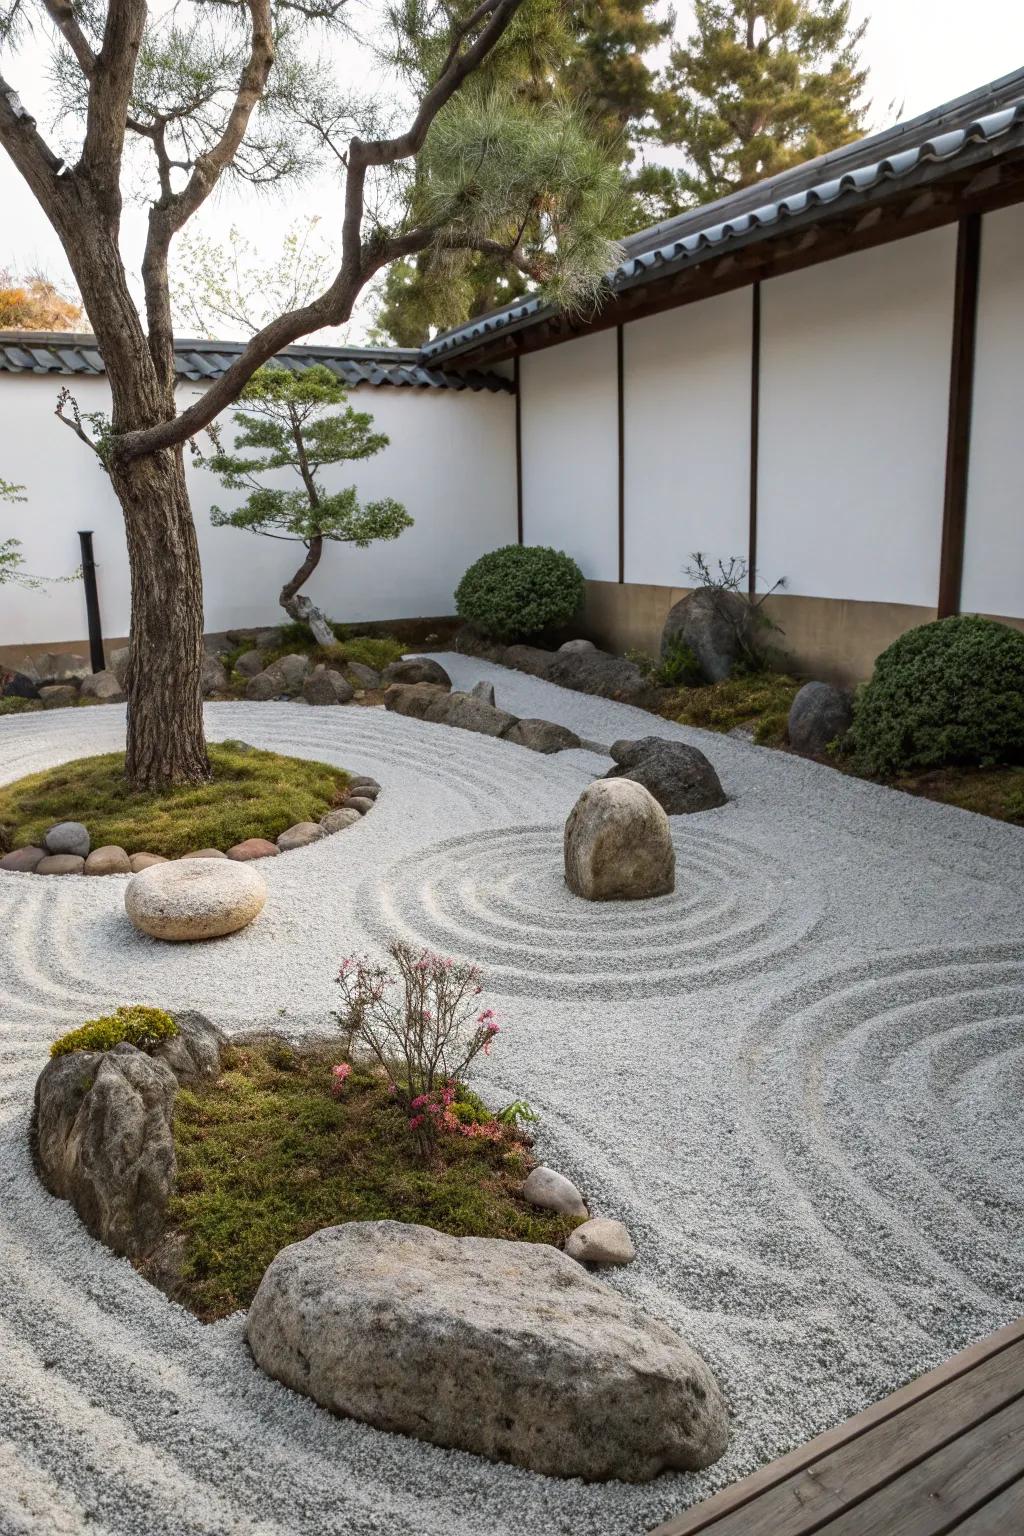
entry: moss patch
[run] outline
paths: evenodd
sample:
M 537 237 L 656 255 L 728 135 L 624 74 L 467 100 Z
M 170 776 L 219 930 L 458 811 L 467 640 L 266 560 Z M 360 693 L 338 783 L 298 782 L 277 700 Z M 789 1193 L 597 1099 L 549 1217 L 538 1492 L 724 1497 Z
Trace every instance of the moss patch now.
M 918 796 L 950 804 L 1024 827 L 1024 767 L 1009 766 L 989 769 L 951 767 L 879 780 L 888 786 Z
M 786 674 L 764 671 L 736 675 L 720 683 L 677 690 L 661 709 L 662 716 L 684 724 L 725 733 L 740 725 L 752 728 L 755 740 L 763 745 L 778 746 L 784 744 L 790 707 L 802 683 Z
M 423 1164 L 405 1119 L 380 1078 L 357 1066 L 336 1099 L 331 1092 L 331 1069 L 340 1053 L 325 1046 L 300 1054 L 273 1045 L 229 1048 L 224 1071 L 216 1083 L 180 1089 L 175 1104 L 174 1135 L 178 1164 L 177 1189 L 168 1213 L 170 1227 L 184 1238 L 184 1259 L 173 1296 L 206 1321 L 248 1306 L 268 1264 L 281 1249 L 324 1227 L 355 1220 L 396 1220 L 427 1225 L 455 1236 L 474 1235 L 559 1244 L 578 1222 L 527 1206 L 517 1191 L 534 1163 L 522 1138 L 509 1129 L 498 1142 L 444 1136 L 435 1163 Z
M 77 1051 L 107 1051 L 124 1041 L 144 1051 L 178 1035 L 178 1027 L 169 1014 L 162 1010 L 142 1005 L 120 1006 L 114 1014 L 97 1018 L 59 1037 L 51 1047 L 51 1058 Z
M 253 835 L 272 839 L 299 821 L 316 820 L 344 799 L 348 781 L 344 771 L 319 762 L 287 757 L 246 747 L 213 744 L 208 748 L 214 777 L 205 785 L 158 793 L 130 791 L 123 776 L 124 754 L 116 753 L 80 759 L 0 787 L 0 822 L 13 848 L 39 843 L 47 829 L 59 820 L 79 820 L 88 828 L 94 847 L 111 844 L 132 852 L 147 851 L 171 857 L 210 846 L 223 851 Z

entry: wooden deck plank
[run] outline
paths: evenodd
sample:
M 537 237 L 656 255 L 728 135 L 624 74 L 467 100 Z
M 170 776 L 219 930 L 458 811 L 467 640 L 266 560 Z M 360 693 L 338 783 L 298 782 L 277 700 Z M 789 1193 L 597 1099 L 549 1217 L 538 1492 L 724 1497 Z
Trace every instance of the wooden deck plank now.
M 765 1466 L 659 1526 L 650 1536 L 695 1536 L 706 1531 L 719 1536 L 726 1518 L 736 1511 L 749 1508 L 775 1488 L 840 1448 L 851 1444 L 876 1427 L 890 1422 L 917 1402 L 930 1397 L 964 1377 L 1024 1339 L 1024 1318 L 972 1345 L 843 1424 L 825 1432 L 776 1461 Z
M 712 1536 L 804 1536 L 878 1490 L 1024 1393 L 1024 1343 L 1022 1339 L 974 1370 L 909 1405 L 898 1417 L 898 1426 L 886 1419 L 760 1495 L 755 1501 L 726 1515 L 712 1527 Z
M 826 1524 L 827 1536 L 932 1536 L 948 1536 L 966 1515 L 972 1514 L 1024 1473 L 1024 1398 L 1019 1398 L 898 1477 L 894 1482 Z
M 1020 1478 L 1009 1487 L 954 1527 L 953 1536 L 1015 1536 L 1024 1531 L 1024 1478 Z

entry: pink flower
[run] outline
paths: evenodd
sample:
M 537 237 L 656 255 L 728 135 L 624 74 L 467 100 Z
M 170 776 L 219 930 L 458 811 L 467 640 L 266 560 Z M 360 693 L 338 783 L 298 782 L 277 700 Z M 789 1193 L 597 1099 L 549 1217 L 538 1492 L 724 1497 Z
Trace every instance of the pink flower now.
M 334 1066 L 332 1070 L 332 1076 L 342 1082 L 350 1076 L 352 1072 L 352 1066 L 348 1063 L 342 1063 Z
M 415 1130 L 419 1128 L 422 1124 L 425 1117 L 421 1114 L 410 1118 L 408 1122 L 409 1128 Z

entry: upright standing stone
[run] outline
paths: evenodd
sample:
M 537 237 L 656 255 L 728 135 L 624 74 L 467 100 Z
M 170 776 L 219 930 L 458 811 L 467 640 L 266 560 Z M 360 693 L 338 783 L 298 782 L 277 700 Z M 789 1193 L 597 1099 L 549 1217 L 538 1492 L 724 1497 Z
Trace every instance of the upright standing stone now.
M 667 814 L 645 787 L 630 780 L 621 778 L 597 780 L 581 794 L 566 823 L 564 837 L 565 880 L 574 893 L 588 900 L 628 900 L 649 898 L 671 893 L 675 882 L 675 857 Z

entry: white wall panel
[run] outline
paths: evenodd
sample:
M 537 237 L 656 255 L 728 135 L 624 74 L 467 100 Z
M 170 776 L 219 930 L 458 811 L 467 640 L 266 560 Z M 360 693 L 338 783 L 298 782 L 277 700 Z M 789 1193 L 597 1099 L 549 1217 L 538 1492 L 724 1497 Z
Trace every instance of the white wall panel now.
M 978 323 L 961 610 L 1024 618 L 1024 433 L 1021 418 L 1021 378 L 1024 336 L 1024 206 L 1019 205 L 985 216 L 982 227 Z
M 714 561 L 747 554 L 749 535 L 749 480 L 752 290 L 748 288 L 627 324 L 624 330 L 625 507 L 625 581 L 678 586 L 689 585 L 685 572 L 694 551 L 701 550 Z
M 324 484 L 333 489 L 355 484 L 363 498 L 396 497 L 416 520 L 397 540 L 363 549 L 327 544 L 321 566 L 306 590 L 331 616 L 345 621 L 450 614 L 455 586 L 467 566 L 482 553 L 516 539 L 514 401 L 510 394 L 416 391 L 383 387 L 355 389 L 350 399 L 392 437 L 390 446 L 366 462 L 324 470 Z M 130 610 L 127 555 L 120 509 L 102 470 L 90 454 L 52 415 L 60 379 L 0 374 L 0 477 L 27 487 L 25 504 L 0 504 L 0 539 L 20 538 L 27 570 L 49 576 L 74 570 L 79 560 L 78 529 L 93 528 L 104 632 L 111 637 L 128 633 Z M 301 546 L 209 524 L 209 505 L 234 506 L 243 497 L 223 490 L 213 475 L 187 468 L 203 566 L 206 629 L 210 631 L 281 620 L 276 594 L 301 561 Z M 87 632 L 82 585 L 78 582 L 28 592 L 8 585 L 0 588 L 0 645 L 82 638 Z M 83 412 L 110 408 L 105 380 L 77 380 L 72 383 Z M 283 471 L 277 483 L 291 483 Z
M 559 548 L 573 556 L 588 579 L 616 580 L 618 576 L 618 486 L 617 343 L 614 328 L 523 357 L 520 368 L 524 543 Z
M 784 576 L 793 594 L 933 606 L 937 597 L 951 349 L 956 232 L 951 226 L 765 282 L 762 287 L 762 347 L 759 481 L 759 575 L 766 584 Z

